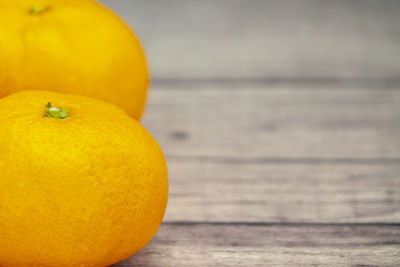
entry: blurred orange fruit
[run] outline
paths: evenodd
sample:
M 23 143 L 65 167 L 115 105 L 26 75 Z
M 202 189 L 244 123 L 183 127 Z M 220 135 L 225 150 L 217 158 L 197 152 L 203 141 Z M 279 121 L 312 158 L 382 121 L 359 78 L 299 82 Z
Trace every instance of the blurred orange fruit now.
M 0 97 L 22 90 L 47 90 L 89 96 L 118 105 L 134 118 L 139 119 L 145 106 L 149 80 L 148 68 L 143 51 L 137 38 L 128 26 L 115 14 L 95 1 L 90 0 L 0 0 Z
M 168 199 L 168 184 L 166 163 L 161 149 L 149 133 L 137 122 L 116 106 L 90 98 L 45 91 L 23 91 L 0 99 L 0 266 L 107 266 L 128 258 L 138 251 L 148 243 L 156 232 L 162 220 Z

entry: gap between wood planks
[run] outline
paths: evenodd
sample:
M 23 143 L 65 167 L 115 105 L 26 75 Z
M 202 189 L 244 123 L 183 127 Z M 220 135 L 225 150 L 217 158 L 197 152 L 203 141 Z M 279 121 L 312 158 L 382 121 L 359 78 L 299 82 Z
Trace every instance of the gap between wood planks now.
M 321 87 L 325 87 L 328 86 L 337 89 L 349 90 L 349 88 L 371 90 L 381 90 L 400 89 L 400 77 L 381 77 L 377 78 L 361 77 L 348 78 L 334 77 L 286 77 L 282 76 L 280 77 L 218 77 L 210 78 L 188 77 L 184 78 L 172 77 L 153 77 L 151 81 L 152 86 L 159 90 L 167 90 L 171 88 L 176 89 L 180 88 L 183 90 L 199 88 L 207 84 L 226 85 L 236 85 L 232 88 L 241 90 L 241 87 L 237 87 L 237 85 L 263 85 L 267 86 L 282 85 L 290 85 L 299 89 L 304 88 L 321 90 Z M 259 88 L 263 90 L 267 88 Z M 185 85 L 184 88 L 180 86 Z M 224 86 L 219 88 L 225 88 Z M 271 88 L 266 89 L 271 90 Z
M 278 226 L 287 227 L 293 226 L 291 227 L 400 227 L 400 223 L 385 223 L 379 222 L 357 223 L 311 223 L 313 222 L 308 223 L 290 222 L 215 222 L 193 221 L 169 221 L 161 223 L 164 225 L 185 226 L 207 225 L 220 226 L 251 226 L 274 227 Z
M 263 164 L 286 165 L 300 164 L 303 165 L 331 165 L 329 164 L 338 165 L 369 165 L 373 164 L 384 165 L 396 165 L 400 164 L 400 158 L 323 158 L 301 157 L 296 158 L 282 157 L 245 157 L 213 156 L 189 156 L 171 155 L 165 154 L 166 158 L 171 159 L 182 161 L 210 162 L 218 163 L 239 164 Z

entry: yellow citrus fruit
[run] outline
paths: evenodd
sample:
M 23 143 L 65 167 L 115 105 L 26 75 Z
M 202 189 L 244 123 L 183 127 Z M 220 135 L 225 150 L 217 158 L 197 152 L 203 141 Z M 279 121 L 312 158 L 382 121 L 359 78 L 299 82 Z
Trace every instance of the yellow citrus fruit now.
M 149 80 L 148 68 L 142 48 L 138 40 L 132 31 L 117 15 L 94 0 L 0 0 L 0 97 L 22 90 L 44 90 L 75 94 L 93 97 L 119 106 L 135 119 L 139 119 L 145 106 Z
M 106 266 L 128 258 L 138 251 L 148 243 L 156 232 L 162 220 L 167 203 L 168 193 L 167 169 L 162 151 L 150 134 L 137 122 L 116 106 L 91 98 L 45 91 L 23 91 L 0 99 L 0 266 L 55 266 L 59 267 L 82 266 Z

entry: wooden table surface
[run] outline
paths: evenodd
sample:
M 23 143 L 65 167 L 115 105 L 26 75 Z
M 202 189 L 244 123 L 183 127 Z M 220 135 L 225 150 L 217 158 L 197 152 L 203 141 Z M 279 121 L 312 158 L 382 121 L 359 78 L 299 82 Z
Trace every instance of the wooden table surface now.
M 149 0 L 143 1 L 121 0 L 103 0 L 133 26 L 140 37 L 149 57 L 153 79 L 148 108 L 142 122 L 158 141 L 166 154 L 170 175 L 170 198 L 164 222 L 152 242 L 135 256 L 114 266 L 286 266 L 290 265 L 367 266 L 400 266 L 400 1 L 326 1 L 308 0 L 276 1 L 208 0 Z

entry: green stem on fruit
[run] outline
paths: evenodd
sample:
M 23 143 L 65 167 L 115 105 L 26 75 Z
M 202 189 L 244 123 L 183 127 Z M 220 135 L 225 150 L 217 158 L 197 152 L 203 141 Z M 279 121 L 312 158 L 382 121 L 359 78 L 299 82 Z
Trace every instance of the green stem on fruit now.
M 29 13 L 33 15 L 40 15 L 49 10 L 50 10 L 50 7 L 48 6 L 34 6 L 29 9 Z
M 55 119 L 62 120 L 68 118 L 70 115 L 70 109 L 68 108 L 62 108 L 52 107 L 52 104 L 49 102 L 46 106 L 46 111 L 43 117 L 51 117 Z

